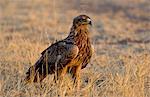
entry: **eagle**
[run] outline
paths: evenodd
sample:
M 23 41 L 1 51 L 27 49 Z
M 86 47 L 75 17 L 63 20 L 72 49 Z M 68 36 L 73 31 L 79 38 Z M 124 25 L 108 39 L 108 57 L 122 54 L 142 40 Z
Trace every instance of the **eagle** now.
M 93 47 L 91 43 L 90 34 L 90 29 L 92 26 L 92 22 L 90 17 L 86 15 L 79 15 L 73 19 L 73 23 L 69 34 L 65 39 L 58 41 L 57 42 L 52 44 L 46 49 L 41 53 L 41 57 L 39 59 L 34 65 L 30 67 L 26 73 L 25 81 L 26 83 L 33 82 L 41 82 L 47 75 L 56 73 L 57 77 L 56 79 L 54 75 L 54 79 L 58 80 L 60 78 L 65 77 L 63 76 L 67 73 L 71 73 L 73 78 L 76 80 L 80 79 L 80 73 L 81 69 L 85 68 L 90 61 L 93 51 Z

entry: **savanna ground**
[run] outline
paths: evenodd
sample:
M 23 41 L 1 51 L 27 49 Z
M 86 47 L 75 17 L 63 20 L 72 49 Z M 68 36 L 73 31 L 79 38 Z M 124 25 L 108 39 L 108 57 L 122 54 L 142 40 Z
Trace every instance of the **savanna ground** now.
M 86 97 L 150 97 L 150 0 L 0 0 L 0 97 L 65 97 L 77 97 L 81 96 Z M 76 16 L 83 13 L 89 15 L 93 21 L 93 28 L 91 33 L 91 37 L 95 48 L 95 52 L 92 59 L 90 63 L 86 68 L 81 71 L 81 83 L 80 90 L 78 90 L 72 85 L 73 83 L 69 75 L 66 75 L 64 80 L 62 81 L 61 85 L 54 83 L 53 79 L 54 75 L 50 75 L 43 81 L 41 85 L 35 84 L 24 85 L 23 80 L 25 76 L 25 73 L 30 66 L 34 64 L 39 57 L 41 52 L 50 45 L 50 44 L 67 36 L 72 23 L 72 19 Z

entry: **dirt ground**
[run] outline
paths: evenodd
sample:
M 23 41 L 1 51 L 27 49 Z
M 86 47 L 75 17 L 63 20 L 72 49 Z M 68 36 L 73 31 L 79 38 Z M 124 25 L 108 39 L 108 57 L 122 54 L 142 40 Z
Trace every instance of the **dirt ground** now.
M 69 97 L 150 97 L 150 0 L 0 0 L 0 97 Z M 80 91 L 73 87 L 73 82 L 69 74 L 64 77 L 66 78 L 62 81 L 61 85 L 54 83 L 53 79 L 54 75 L 49 75 L 40 85 L 39 83 L 26 85 L 22 82 L 25 76 L 25 73 L 30 66 L 33 65 L 40 56 L 40 53 L 51 44 L 57 40 L 60 40 L 64 38 L 68 35 L 74 17 L 81 14 L 85 14 L 91 17 L 93 24 L 91 35 L 92 40 L 95 50 L 95 52 L 90 63 L 86 68 L 81 71 L 81 82 Z

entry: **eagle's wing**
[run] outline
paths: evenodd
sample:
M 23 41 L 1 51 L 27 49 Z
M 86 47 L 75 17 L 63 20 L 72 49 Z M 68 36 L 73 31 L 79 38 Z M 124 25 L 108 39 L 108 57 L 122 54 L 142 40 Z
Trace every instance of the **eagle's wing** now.
M 39 81 L 41 81 L 45 78 L 47 74 L 51 74 L 54 73 L 56 68 L 55 68 L 57 65 L 57 70 L 61 69 L 65 66 L 72 60 L 77 56 L 79 51 L 78 46 L 75 45 L 71 43 L 64 41 L 60 41 L 53 44 L 41 53 L 42 55 L 38 61 L 36 62 L 34 66 L 31 66 L 26 74 L 27 74 L 27 76 L 25 80 L 28 82 L 32 81 L 37 82 L 39 78 Z
M 58 42 L 54 44 L 53 44 L 41 53 L 44 58 L 48 57 L 46 58 L 48 59 L 47 61 L 49 65 L 56 64 L 57 61 L 57 67 L 58 69 L 61 68 L 62 65 L 63 67 L 74 58 L 77 56 L 79 51 L 78 46 L 75 45 L 71 43 L 64 41 L 60 41 Z

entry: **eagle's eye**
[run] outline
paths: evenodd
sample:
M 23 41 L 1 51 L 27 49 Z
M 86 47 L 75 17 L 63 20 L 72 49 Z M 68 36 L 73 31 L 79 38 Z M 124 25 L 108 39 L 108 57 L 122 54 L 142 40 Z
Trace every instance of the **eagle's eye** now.
M 80 18 L 80 19 L 77 20 L 80 22 L 82 22 L 84 20 Z

